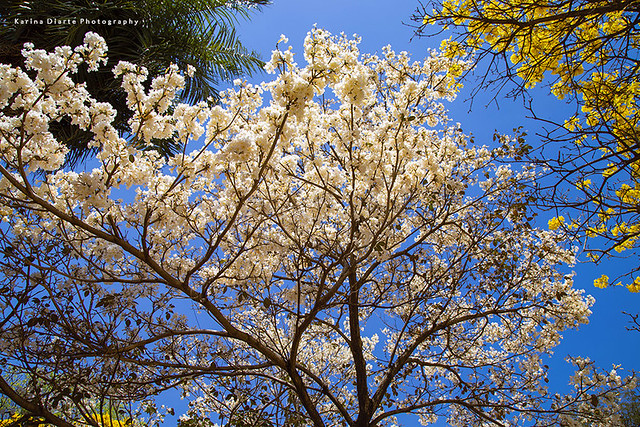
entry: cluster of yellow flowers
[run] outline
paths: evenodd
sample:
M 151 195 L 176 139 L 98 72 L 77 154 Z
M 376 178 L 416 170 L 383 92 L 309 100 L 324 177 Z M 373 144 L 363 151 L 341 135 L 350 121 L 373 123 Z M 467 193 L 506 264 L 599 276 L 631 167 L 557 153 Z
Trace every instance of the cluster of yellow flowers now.
M 594 286 L 602 289 L 606 288 L 610 285 L 609 281 L 609 277 L 607 275 L 603 275 L 599 278 L 594 280 Z M 635 293 L 640 291 L 640 277 L 636 277 L 632 283 L 626 286 L 629 291 Z M 622 282 L 619 282 L 614 285 L 617 286 L 622 286 Z
M 565 220 L 563 216 L 557 216 L 559 217 L 555 217 L 548 221 L 548 226 L 550 230 L 556 230 L 563 224 Z
M 625 184 L 612 184 L 615 191 L 605 195 L 612 203 L 620 207 L 615 210 L 596 204 L 597 223 L 588 225 L 587 234 L 609 237 L 614 243 L 613 248 L 619 252 L 636 247 L 640 226 L 626 217 L 638 211 L 640 199 L 640 149 L 637 143 L 637 133 L 640 126 L 640 83 L 637 78 L 636 61 L 625 57 L 625 52 L 636 52 L 640 45 L 640 34 L 634 27 L 636 12 L 626 10 L 623 3 L 616 5 L 609 0 L 596 0 L 565 2 L 552 0 L 441 0 L 438 9 L 424 17 L 423 25 L 437 24 L 462 30 L 463 38 L 456 40 L 445 40 L 442 45 L 443 52 L 450 58 L 461 57 L 484 49 L 509 58 L 517 75 L 522 78 L 524 87 L 529 88 L 541 82 L 545 76 L 552 77 L 551 93 L 560 99 L 570 96 L 581 106 L 581 112 L 565 121 L 564 129 L 574 135 L 576 147 L 584 145 L 588 138 L 593 138 L 595 145 L 602 147 L 603 162 L 609 162 L 602 172 L 603 180 L 616 175 L 616 180 Z M 556 230 L 565 219 L 559 217 L 549 221 L 549 229 Z M 592 195 L 588 180 L 578 184 L 578 188 Z M 638 289 L 635 280 L 628 288 L 633 291 Z M 601 286 L 604 282 L 599 278 L 595 286 Z
M 609 277 L 605 275 L 603 275 L 599 278 L 594 280 L 594 286 L 595 286 L 602 289 L 606 288 L 609 284 Z
M 130 421 L 131 420 L 123 421 L 113 418 L 107 413 L 102 415 L 92 414 L 90 417 L 102 427 L 124 427 L 132 425 Z M 24 416 L 23 414 L 16 412 L 8 419 L 4 420 L 0 420 L 0 427 L 7 427 L 11 426 L 22 417 Z M 49 423 L 38 422 L 30 417 L 29 422 L 29 426 L 40 427 L 50 427 Z M 90 425 L 86 423 L 75 423 L 78 427 L 82 426 L 83 427 Z
M 9 419 L 1 420 L 0 423 L 0 427 L 8 427 L 14 425 L 15 422 L 21 419 L 24 415 L 20 413 L 16 412 Z M 29 424 L 27 425 L 38 427 L 48 427 L 49 425 L 50 424 L 42 423 L 37 423 L 36 425 L 37 420 L 29 419 Z M 23 424 L 18 424 L 21 425 Z

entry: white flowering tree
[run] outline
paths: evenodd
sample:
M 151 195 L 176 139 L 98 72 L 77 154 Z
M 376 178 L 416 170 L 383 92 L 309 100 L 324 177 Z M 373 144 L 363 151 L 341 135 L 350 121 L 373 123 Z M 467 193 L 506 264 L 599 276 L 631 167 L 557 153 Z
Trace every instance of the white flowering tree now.
M 106 47 L 98 36 L 88 33 L 83 46 L 48 53 L 25 46 L 25 70 L 0 65 L 0 198 L 2 202 L 2 291 L 0 295 L 0 391 L 21 407 L 53 425 L 102 425 L 105 413 L 122 421 L 135 414 L 135 405 L 153 398 L 161 404 L 164 390 L 179 389 L 190 405 L 180 425 L 346 426 L 393 426 L 401 414 L 415 414 L 424 425 L 446 415 L 451 425 L 556 425 L 598 420 L 615 425 L 616 391 L 626 384 L 615 370 L 600 374 L 588 360 L 577 359 L 573 394 L 561 396 L 548 391 L 545 358 L 558 343 L 563 330 L 586 323 L 591 299 L 572 287 L 572 277 L 558 271 L 575 260 L 561 233 L 533 228 L 528 208 L 535 172 L 530 168 L 513 170 L 502 162 L 518 154 L 518 142 L 505 137 L 499 149 L 473 146 L 456 126 L 451 127 L 439 99 L 453 99 L 463 64 L 434 52 L 421 64 L 386 48 L 382 57 L 360 55 L 355 41 L 314 29 L 305 40 L 305 67 L 296 64 L 291 50 L 276 50 L 267 67 L 277 78 L 257 87 L 240 82 L 223 96 L 222 106 L 182 105 L 168 109 L 185 80 L 175 67 L 144 89 L 145 69 L 123 62 L 114 70 L 127 92 L 135 139 L 173 138 L 185 148 L 182 154 L 167 160 L 152 151 L 140 151 L 118 136 L 112 125 L 113 107 L 95 101 L 72 76 L 79 66 L 95 69 L 104 58 Z M 99 153 L 87 171 L 61 170 L 67 149 L 48 132 L 48 124 L 64 118 L 93 134 Z M 153 414 L 152 402 L 142 407 Z

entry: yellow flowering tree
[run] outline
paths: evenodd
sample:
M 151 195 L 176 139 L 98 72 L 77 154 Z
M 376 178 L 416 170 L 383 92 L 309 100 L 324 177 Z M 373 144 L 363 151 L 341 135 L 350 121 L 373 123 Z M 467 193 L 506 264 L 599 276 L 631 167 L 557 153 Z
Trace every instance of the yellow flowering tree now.
M 549 192 L 553 206 L 559 209 L 571 208 L 572 216 L 566 220 L 559 216 L 550 221 L 550 228 L 566 227 L 588 238 L 588 256 L 596 262 L 611 254 L 638 250 L 640 231 L 640 152 L 638 134 L 640 121 L 639 100 L 640 91 L 638 49 L 640 42 L 640 0 L 433 0 L 422 2 L 414 18 L 418 22 L 420 35 L 435 28 L 453 31 L 454 36 L 442 42 L 449 57 L 465 57 L 485 66 L 477 91 L 496 84 L 500 89 L 512 87 L 511 95 L 520 95 L 542 82 L 553 95 L 575 106 L 575 112 L 563 122 L 555 124 L 555 129 L 546 135 L 547 141 L 561 144 L 560 149 L 553 148 L 553 155 L 542 153 L 543 162 L 557 178 Z M 623 277 L 632 293 L 640 291 L 640 265 L 635 264 Z M 609 280 L 606 275 L 596 280 L 596 286 L 605 287 Z
M 21 426 L 44 427 L 50 427 L 55 424 L 44 423 L 42 418 L 16 412 L 7 419 L 0 421 L 0 427 L 16 427 Z M 130 420 L 122 421 L 110 416 L 109 414 L 105 414 L 101 415 L 96 415 L 88 419 L 86 423 L 76 425 L 78 426 L 122 427 L 129 426 L 135 425 Z
M 155 419 L 147 416 L 144 423 L 140 412 L 135 413 L 129 404 L 120 404 L 116 407 L 109 398 L 103 395 L 100 399 L 86 400 L 86 394 L 71 391 L 67 386 L 62 393 L 55 395 L 54 386 L 39 385 L 40 389 L 35 394 L 50 395 L 53 408 L 49 410 L 40 405 L 35 404 L 25 397 L 29 395 L 29 385 L 34 379 L 24 375 L 18 375 L 14 368 L 3 366 L 0 370 L 0 427 L 138 427 L 143 425 L 147 427 L 154 426 Z M 154 405 L 144 405 L 139 408 L 151 416 Z M 66 395 L 80 404 L 74 405 L 64 404 Z M 50 378 L 53 382 L 62 380 L 54 374 Z

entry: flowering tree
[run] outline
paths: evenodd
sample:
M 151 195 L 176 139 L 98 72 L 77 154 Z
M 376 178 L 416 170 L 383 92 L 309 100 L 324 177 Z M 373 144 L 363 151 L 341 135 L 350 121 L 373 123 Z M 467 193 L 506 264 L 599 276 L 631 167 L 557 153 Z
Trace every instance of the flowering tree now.
M 553 171 L 555 179 L 548 193 L 553 206 L 571 218 L 558 215 L 550 226 L 567 228 L 589 238 L 588 256 L 596 262 L 611 254 L 637 250 L 640 227 L 638 204 L 640 197 L 640 169 L 637 130 L 640 121 L 637 52 L 640 42 L 638 27 L 640 16 L 640 3 L 636 0 L 530 0 L 429 0 L 422 3 L 414 19 L 420 22 L 420 32 L 429 31 L 433 23 L 456 34 L 443 43 L 448 56 L 457 57 L 475 56 L 476 60 L 486 59 L 488 66 L 477 89 L 493 85 L 504 87 L 509 83 L 515 83 L 514 95 L 546 81 L 551 94 L 574 105 L 576 112 L 557 124 L 540 114 L 533 113 L 556 128 L 546 136 L 546 142 L 551 142 L 553 153 L 542 152 L 542 162 Z M 640 265 L 633 263 L 623 275 L 631 292 L 640 292 Z M 604 276 L 594 282 L 596 286 L 607 287 L 608 277 Z
M 148 399 L 169 389 L 180 389 L 190 405 L 181 426 L 211 425 L 219 418 L 230 425 L 369 426 L 395 425 L 397 415 L 412 413 L 426 425 L 445 413 L 452 425 L 512 425 L 528 419 L 540 426 L 582 421 L 616 423 L 616 390 L 626 385 L 615 370 L 600 374 L 589 360 L 575 359 L 574 393 L 564 397 L 547 391 L 545 358 L 559 341 L 561 331 L 586 322 L 592 300 L 572 287 L 572 277 L 559 270 L 575 260 L 560 231 L 539 230 L 529 223 L 534 169 L 512 170 L 500 161 L 519 153 L 517 141 L 504 137 L 500 149 L 473 146 L 457 126 L 450 126 L 440 99 L 455 97 L 456 79 L 466 64 L 434 52 L 421 64 L 386 47 L 382 56 L 360 55 L 356 42 L 314 29 L 305 40 L 306 67 L 295 64 L 291 50 L 276 50 L 266 68 L 278 76 L 259 87 L 241 83 L 224 94 L 221 106 L 183 105 L 167 110 L 185 80 L 175 66 L 144 90 L 145 69 L 122 61 L 114 70 L 128 94 L 131 132 L 141 139 L 174 137 L 184 148 L 183 153 L 167 160 L 152 151 L 139 151 L 121 138 L 111 125 L 115 110 L 95 100 L 71 76 L 82 61 L 94 70 L 104 58 L 104 40 L 88 33 L 84 45 L 48 53 L 25 46 L 26 70 L 1 66 L 0 181 L 3 250 L 0 337 L 1 369 L 0 390 L 20 406 L 54 425 L 101 425 L 99 414 L 140 417 L 132 403 L 147 402 L 142 408 L 152 415 L 157 410 Z M 48 133 L 48 123 L 65 117 L 91 133 L 99 152 L 90 171 L 59 170 L 67 149 Z M 18 388 L 6 379 L 11 376 L 25 379 Z

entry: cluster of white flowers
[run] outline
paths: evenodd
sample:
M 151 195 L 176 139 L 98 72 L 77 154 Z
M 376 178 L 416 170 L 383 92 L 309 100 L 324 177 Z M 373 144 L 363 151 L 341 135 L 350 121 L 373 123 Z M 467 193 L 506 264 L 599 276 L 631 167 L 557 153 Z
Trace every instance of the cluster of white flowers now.
M 0 124 L 2 135 L 0 142 L 0 152 L 7 164 L 12 165 L 17 162 L 29 167 L 31 172 L 41 169 L 48 170 L 56 170 L 62 165 L 67 149 L 56 140 L 49 131 L 49 122 L 59 120 L 65 116 L 70 117 L 72 123 L 83 129 L 91 129 L 96 135 L 96 145 L 105 137 L 112 138 L 114 134 L 105 135 L 105 125 L 109 123 L 115 115 L 114 109 L 109 105 L 97 102 L 90 97 L 84 86 L 74 83 L 71 76 L 82 62 L 86 63 L 92 71 L 102 62 L 106 62 L 106 45 L 103 39 L 93 33 L 88 33 L 85 37 L 85 44 L 73 50 L 68 47 L 60 47 L 51 53 L 40 50 L 34 50 L 32 44 L 26 44 L 22 52 L 26 59 L 25 63 L 26 69 L 35 71 L 35 78 L 31 79 L 23 70 L 0 64 L 0 77 L 3 83 L 0 92 L 0 107 L 14 114 L 3 114 Z
M 57 240 L 65 244 L 65 262 L 46 266 L 49 277 L 57 276 L 67 291 L 75 286 L 107 299 L 117 282 L 122 310 L 107 309 L 118 322 L 132 322 L 127 316 L 136 315 L 164 361 L 184 364 L 176 377 L 192 378 L 207 372 L 202 358 L 217 354 L 247 380 L 233 384 L 215 378 L 204 399 L 192 401 L 192 416 L 216 410 L 224 417 L 251 398 L 250 392 L 231 400 L 217 396 L 217 387 L 240 389 L 266 378 L 299 392 L 302 383 L 313 397 L 303 401 L 305 409 L 337 421 L 361 412 L 364 387 L 371 391 L 371 416 L 391 425 L 395 408 L 417 408 L 423 424 L 435 420 L 441 411 L 427 403 L 456 398 L 464 403 L 452 407 L 450 421 L 471 426 L 478 414 L 464 410 L 465 404 L 517 423 L 543 390 L 544 367 L 538 355 L 552 351 L 564 330 L 586 322 L 592 300 L 573 288 L 573 278 L 559 273 L 559 266 L 574 263 L 574 249 L 566 247 L 561 233 L 533 229 L 526 220 L 527 186 L 536 176 L 532 169 L 515 170 L 496 161 L 505 151 L 470 145 L 458 126 L 450 126 L 440 99 L 453 99 L 459 86 L 455 78 L 466 65 L 432 51 L 424 62 L 411 62 L 408 54 L 385 48 L 381 56 L 360 54 L 357 41 L 314 28 L 305 40 L 305 66 L 295 63 L 292 49 L 276 50 L 265 68 L 278 74 L 273 81 L 255 87 L 238 80 L 216 106 L 174 104 L 185 80 L 175 65 L 145 88 L 146 69 L 123 61 L 113 71 L 121 79 L 133 117 L 129 123 L 134 141 L 174 137 L 186 148 L 169 161 L 122 138 L 113 127 L 114 108 L 97 102 L 70 76 L 83 61 L 93 70 L 107 52 L 103 40 L 91 33 L 79 49 L 60 48 L 51 54 L 26 47 L 27 67 L 37 72 L 34 80 L 19 69 L 0 65 L 0 174 L 0 197 L 7 205 L 0 213 L 11 226 L 10 237 L 32 244 Z M 49 123 L 64 118 L 93 133 L 97 167 L 87 172 L 60 170 L 67 149 L 48 132 Z M 190 320 L 167 311 L 165 320 L 156 320 L 158 310 L 168 309 L 172 295 L 187 299 L 212 319 L 209 332 L 189 341 L 167 333 L 186 334 Z M 615 372 L 594 380 L 615 389 L 623 384 Z M 151 315 L 141 316 L 134 295 L 148 297 Z M 128 340 L 142 339 L 127 326 Z M 56 171 L 42 178 L 37 169 Z

